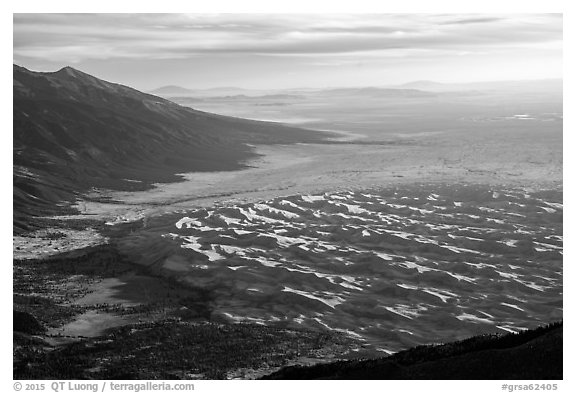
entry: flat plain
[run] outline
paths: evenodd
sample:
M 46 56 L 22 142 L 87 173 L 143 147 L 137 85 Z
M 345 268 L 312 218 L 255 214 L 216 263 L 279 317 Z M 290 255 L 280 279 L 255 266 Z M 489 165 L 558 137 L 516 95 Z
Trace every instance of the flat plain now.
M 79 356 L 86 362 L 73 376 L 108 377 L 114 368 L 101 360 L 109 357 L 105 342 L 134 334 L 143 336 L 140 346 L 113 354 L 113 363 L 137 358 L 157 330 L 187 336 L 192 328 L 210 337 L 213 325 L 230 330 L 228 346 L 211 349 L 219 354 L 245 353 L 251 325 L 280 344 L 262 343 L 262 349 L 246 357 L 202 368 L 203 359 L 194 359 L 197 373 L 188 374 L 170 362 L 160 371 L 151 364 L 141 375 L 133 368 L 117 377 L 158 376 L 170 378 L 259 377 L 286 364 L 311 364 L 337 359 L 384 356 L 418 345 L 460 340 L 477 334 L 517 332 L 562 319 L 562 239 L 562 95 L 548 90 L 529 93 L 512 89 L 393 95 L 367 91 L 298 92 L 254 98 L 243 97 L 168 97 L 181 104 L 224 115 L 277 122 L 312 130 L 330 132 L 324 141 L 291 144 L 249 145 L 257 157 L 244 161 L 245 170 L 181 173 L 179 182 L 159 183 L 147 191 L 122 191 L 96 188 L 78 198 L 72 205 L 80 214 L 44 218 L 55 226 L 35 236 L 15 236 L 16 305 L 31 302 L 20 293 L 47 289 L 30 277 L 49 276 L 54 283 L 48 293 L 57 318 L 48 318 L 32 306 L 34 316 L 51 324 L 48 334 L 53 345 L 67 347 L 55 357 L 69 361 Z M 56 262 L 47 270 L 31 260 L 49 254 Z M 74 249 L 88 245 L 95 251 L 88 256 Z M 90 345 L 96 345 L 102 355 L 90 355 Z M 40 368 L 36 376 L 58 372 Z M 79 219 L 89 224 L 73 229 Z M 278 357 L 262 359 L 264 352 Z

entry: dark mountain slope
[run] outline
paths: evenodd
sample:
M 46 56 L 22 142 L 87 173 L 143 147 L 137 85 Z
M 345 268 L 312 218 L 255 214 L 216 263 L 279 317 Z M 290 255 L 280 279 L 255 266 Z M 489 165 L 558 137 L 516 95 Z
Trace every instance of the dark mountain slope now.
M 14 161 L 14 229 L 20 231 L 27 228 L 27 216 L 54 213 L 59 202 L 73 200 L 76 193 L 95 187 L 132 190 L 149 188 L 152 183 L 178 181 L 177 172 L 231 170 L 241 168 L 243 161 L 254 156 L 246 143 L 268 144 L 318 141 L 325 135 L 272 123 L 252 121 L 215 115 L 182 107 L 170 101 L 117 84 L 107 82 L 68 67 L 53 73 L 37 73 L 15 65 L 13 69 L 13 106 L 14 120 L 13 139 Z
M 563 328 L 560 322 L 515 334 L 476 336 L 465 340 L 439 345 L 420 346 L 403 351 L 390 356 L 378 359 L 344 361 L 307 367 L 297 366 L 287 367 L 263 379 L 369 379 L 390 380 L 413 379 L 421 380 L 506 379 L 546 380 L 563 378 Z

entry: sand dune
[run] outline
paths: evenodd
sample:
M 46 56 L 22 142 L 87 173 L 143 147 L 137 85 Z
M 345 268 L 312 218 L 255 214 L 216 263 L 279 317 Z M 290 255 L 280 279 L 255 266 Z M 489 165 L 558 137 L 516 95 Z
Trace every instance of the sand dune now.
M 353 192 L 348 191 L 280 197 L 256 203 L 192 209 L 151 219 L 148 228 L 164 237 L 139 234 L 127 237 L 120 243 L 127 255 L 137 254 L 135 261 L 172 276 L 193 287 L 207 289 L 213 293 L 213 318 L 235 315 L 234 320 L 256 320 L 296 327 L 329 328 L 360 338 L 379 350 L 397 351 L 405 346 L 460 338 L 475 334 L 522 330 L 562 316 L 562 191 L 536 191 L 521 187 L 432 184 Z M 517 212 L 504 221 L 494 219 L 508 212 Z M 555 203 L 554 213 L 540 208 L 550 203 Z M 221 216 L 239 217 L 233 220 L 212 220 Z M 292 215 L 279 214 L 285 209 L 299 212 Z M 404 331 L 394 333 L 399 326 Z

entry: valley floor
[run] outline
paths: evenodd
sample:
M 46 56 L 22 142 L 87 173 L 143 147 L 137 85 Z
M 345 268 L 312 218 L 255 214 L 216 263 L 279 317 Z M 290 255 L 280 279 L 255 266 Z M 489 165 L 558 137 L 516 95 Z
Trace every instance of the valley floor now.
M 183 174 L 183 182 L 157 185 L 153 190 L 141 192 L 114 192 L 99 190 L 76 206 L 82 214 L 115 223 L 138 220 L 145 216 L 151 216 L 194 207 L 259 201 L 279 196 L 316 193 L 328 191 L 387 187 L 392 185 L 425 182 L 454 183 L 471 183 L 524 186 L 534 188 L 554 188 L 562 185 L 562 140 L 550 135 L 516 132 L 509 132 L 501 135 L 496 131 L 483 130 L 482 135 L 456 132 L 410 135 L 376 139 L 365 138 L 337 143 L 257 146 L 256 151 L 262 157 L 247 164 L 253 168 L 239 171 Z
M 351 138 L 319 144 L 280 145 L 255 147 L 261 158 L 248 163 L 252 167 L 242 171 L 183 174 L 183 182 L 158 185 L 155 189 L 144 192 L 117 192 L 97 190 L 76 203 L 80 216 L 45 218 L 48 227 L 45 231 L 14 238 L 14 304 L 20 318 L 32 318 L 38 323 L 37 330 L 15 329 L 14 376 L 18 378 L 254 378 L 289 364 L 308 364 L 330 360 L 377 356 L 375 350 L 341 331 L 326 332 L 322 329 L 296 329 L 293 324 L 233 324 L 226 317 L 212 318 L 213 307 L 218 304 L 219 288 L 208 290 L 201 285 L 187 286 L 155 270 L 154 260 L 161 260 L 165 255 L 130 253 L 132 241 L 165 235 L 166 221 L 176 216 L 183 217 L 188 211 L 201 208 L 222 208 L 287 196 L 315 195 L 353 190 L 380 190 L 417 184 L 481 184 L 489 188 L 505 186 L 537 193 L 542 190 L 562 191 L 562 141 L 535 134 L 525 135 L 520 131 L 499 135 L 497 130 L 482 135 L 453 132 L 384 138 Z M 142 372 L 138 371 L 149 348 L 162 340 L 168 344 L 154 353 L 162 369 L 148 362 Z M 180 368 L 168 354 L 178 348 L 178 356 L 190 361 Z M 207 340 L 182 346 L 182 340 L 199 334 Z M 262 339 L 255 351 L 246 344 L 255 337 Z M 177 274 L 182 266 L 175 257 L 170 265 Z M 138 342 L 136 347 L 125 348 L 121 342 Z M 556 318 L 562 311 L 561 304 L 554 303 Z M 561 284 L 561 256 L 554 255 L 555 264 L 559 258 Z M 232 360 L 225 357 L 232 353 L 241 354 Z M 69 374 L 61 371 L 75 363 Z M 216 339 L 220 345 L 207 344 Z M 82 231 L 82 219 L 88 220 Z M 561 235 L 552 231 L 547 236 Z M 118 364 L 127 365 L 119 371 Z

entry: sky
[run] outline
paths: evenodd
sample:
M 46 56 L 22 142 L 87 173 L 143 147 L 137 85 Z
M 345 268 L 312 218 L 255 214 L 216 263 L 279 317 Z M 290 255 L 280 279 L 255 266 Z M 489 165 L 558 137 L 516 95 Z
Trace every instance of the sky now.
M 149 90 L 166 85 L 176 85 L 192 89 L 230 86 L 261 89 L 312 87 L 383 86 L 421 80 L 431 80 L 445 83 L 508 80 L 562 78 L 562 14 L 273 14 L 13 14 L 13 62 L 35 71 L 54 71 L 68 65 L 103 79 L 128 85 L 141 90 Z

